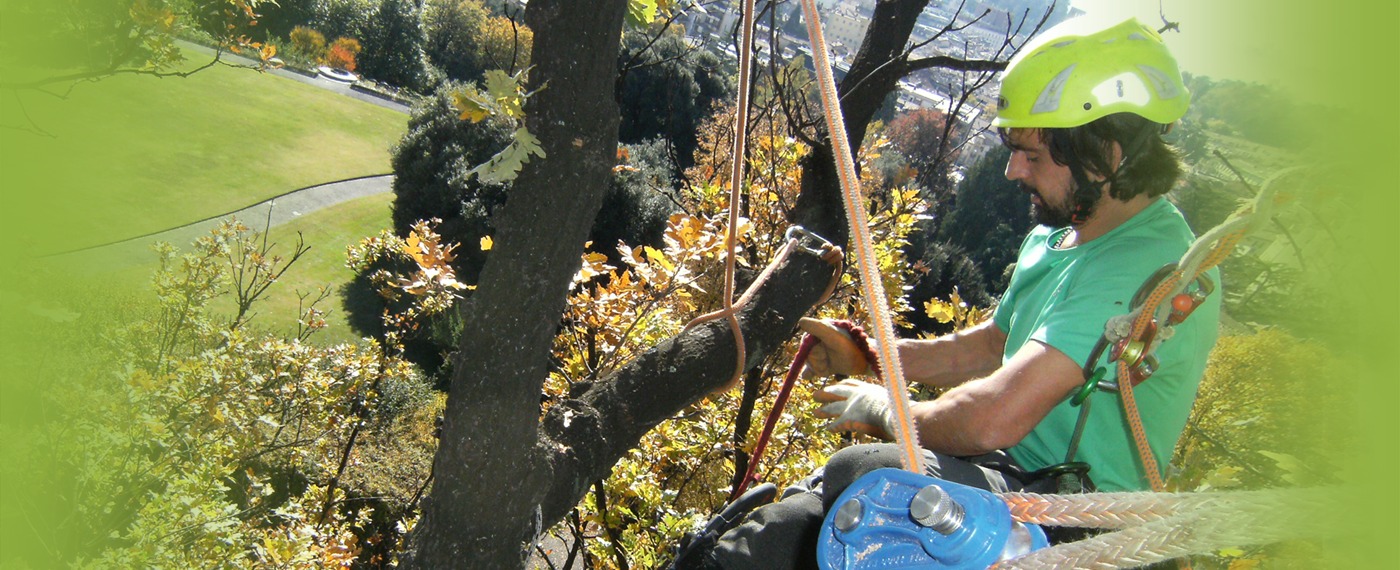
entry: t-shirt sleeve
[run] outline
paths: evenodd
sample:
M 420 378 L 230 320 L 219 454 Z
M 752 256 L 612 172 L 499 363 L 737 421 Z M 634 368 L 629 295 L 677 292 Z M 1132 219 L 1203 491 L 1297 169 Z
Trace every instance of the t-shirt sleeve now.
M 1179 259 L 1175 254 L 1145 240 L 1133 240 L 1114 245 L 1077 261 L 1081 267 L 1054 295 L 1052 303 L 1045 307 L 1039 327 L 1031 333 L 1029 339 L 1041 342 L 1055 348 L 1083 366 L 1103 332 L 1109 318 L 1128 313 L 1133 296 L 1145 280 L 1164 265 Z

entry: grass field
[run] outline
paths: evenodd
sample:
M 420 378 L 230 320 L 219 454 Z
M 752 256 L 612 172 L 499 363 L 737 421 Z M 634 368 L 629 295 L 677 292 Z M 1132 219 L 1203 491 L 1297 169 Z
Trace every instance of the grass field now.
M 270 288 L 262 300 L 254 305 L 253 327 L 275 332 L 280 336 L 289 337 L 297 333 L 298 291 L 310 294 L 313 300 L 319 287 L 326 287 L 333 293 L 317 307 L 326 311 L 327 327 L 312 338 L 319 344 L 357 341 L 360 337 L 346 324 L 346 312 L 341 294 L 343 285 L 355 276 L 345 265 L 346 247 L 391 226 L 390 209 L 393 194 L 380 194 L 349 201 L 305 215 L 292 222 L 272 228 L 268 240 L 277 243 L 272 255 L 290 256 L 299 232 L 310 250 Z M 150 263 L 105 274 L 101 277 L 107 290 L 132 297 L 139 303 L 154 303 L 155 297 L 149 286 L 158 264 Z M 231 297 L 223 296 L 210 301 L 213 314 L 231 317 L 234 311 Z M 255 220 L 240 220 L 246 225 L 257 225 Z
M 346 324 L 346 313 L 340 293 L 342 286 L 355 276 L 346 266 L 346 246 L 376 234 L 382 229 L 392 226 L 389 207 L 393 194 L 382 194 L 357 199 L 306 215 L 292 222 L 272 229 L 270 235 L 289 252 L 299 231 L 311 249 L 270 289 L 267 299 L 255 307 L 259 314 L 256 321 L 259 325 L 292 334 L 296 332 L 298 309 L 297 291 L 312 293 L 313 299 L 318 287 L 329 287 L 333 294 L 317 306 L 326 312 L 327 327 L 315 337 L 319 343 L 353 342 L 359 338 Z
M 388 147 L 406 130 L 407 115 L 274 75 L 218 66 L 184 79 L 122 76 L 76 85 L 65 99 L 29 91 L 0 93 L 0 124 L 32 132 L 7 131 L 0 146 L 8 179 L 22 181 L 19 186 L 5 189 L 37 202 L 38 211 L 52 213 L 58 230 L 39 240 L 44 253 L 89 246 L 161 230 L 250 205 L 289 190 L 339 179 L 390 172 Z M 208 61 L 207 56 L 186 52 L 192 62 Z

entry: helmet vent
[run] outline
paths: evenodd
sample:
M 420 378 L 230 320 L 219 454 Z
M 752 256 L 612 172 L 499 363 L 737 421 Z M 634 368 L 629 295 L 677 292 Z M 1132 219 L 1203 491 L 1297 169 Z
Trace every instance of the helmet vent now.
M 1108 105 L 1121 102 L 1130 104 L 1136 107 L 1143 107 L 1149 104 L 1152 96 L 1144 82 L 1134 73 L 1126 72 L 1102 82 L 1091 90 L 1092 94 L 1100 105 Z
M 1065 86 L 1077 64 L 1071 64 L 1052 79 L 1046 86 L 1037 99 L 1029 113 L 1033 114 L 1051 112 L 1058 110 Z
M 1138 32 L 1134 32 L 1128 35 L 1128 40 L 1145 40 L 1149 39 Z
M 1148 65 L 1139 64 L 1137 66 L 1150 81 L 1154 90 L 1161 99 L 1172 99 L 1182 94 L 1176 84 L 1171 80 L 1167 74 L 1156 68 Z
M 1069 40 L 1063 41 L 1052 44 L 1050 47 L 1060 48 L 1061 47 L 1065 47 L 1075 43 L 1076 39 L 1071 39 Z

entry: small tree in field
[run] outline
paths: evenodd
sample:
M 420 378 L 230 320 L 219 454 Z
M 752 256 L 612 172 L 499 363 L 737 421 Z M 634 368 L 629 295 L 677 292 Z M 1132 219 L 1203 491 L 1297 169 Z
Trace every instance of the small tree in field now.
M 319 32 L 306 26 L 297 26 L 289 33 L 289 39 L 294 49 L 301 55 L 313 61 L 321 61 L 326 55 L 327 46 L 325 37 Z
M 426 38 L 417 4 L 411 0 L 383 0 L 370 18 L 367 31 L 364 38 L 364 50 L 359 62 L 363 75 L 407 89 L 419 89 L 425 77 L 425 61 L 423 49 Z
M 356 56 L 360 53 L 361 49 L 359 42 L 352 38 L 345 38 L 343 37 L 336 40 L 330 47 L 326 54 L 325 61 L 326 65 L 337 68 L 353 71 L 356 69 Z

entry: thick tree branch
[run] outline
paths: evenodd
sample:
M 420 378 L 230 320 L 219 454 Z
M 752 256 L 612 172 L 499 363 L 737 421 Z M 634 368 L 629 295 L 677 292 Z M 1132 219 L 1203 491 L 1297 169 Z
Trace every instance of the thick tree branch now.
M 970 71 L 974 72 L 989 71 L 1002 71 L 1007 67 L 1008 61 L 965 59 L 947 56 L 934 56 L 906 61 L 901 68 L 905 75 L 922 69 L 939 68 L 960 71 Z
M 655 426 L 729 381 L 733 371 L 734 339 L 724 322 L 704 324 L 655 346 L 594 385 L 577 398 L 558 403 L 546 414 L 541 429 L 545 447 L 551 450 L 554 482 L 541 507 L 546 525 L 561 519 L 583 497 L 592 481 L 602 477 Z M 819 301 L 834 268 L 812 255 L 797 252 L 779 265 L 740 314 L 750 368 L 757 365 L 790 338 L 798 319 Z M 843 91 L 851 91 L 842 104 L 853 141 L 863 138 L 866 125 L 900 76 L 880 70 L 873 80 L 865 79 L 903 50 L 917 16 L 928 0 L 886 0 L 877 6 L 876 17 L 852 69 L 843 82 Z M 816 146 L 803 163 L 802 194 L 794 208 L 794 221 L 844 247 L 847 231 L 829 146 Z

